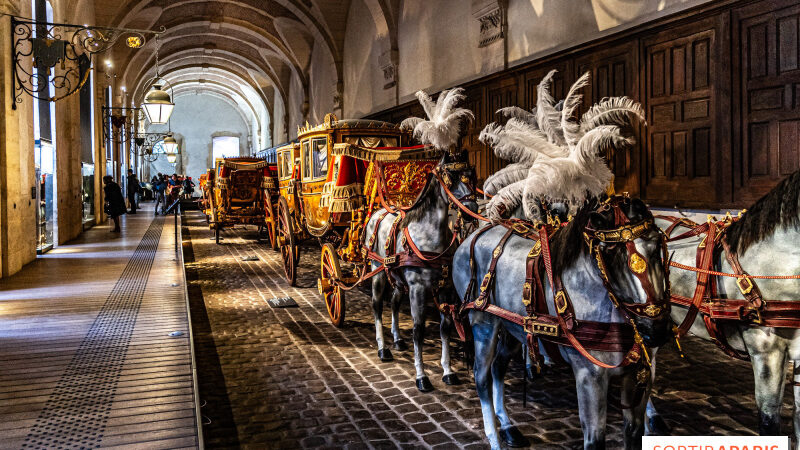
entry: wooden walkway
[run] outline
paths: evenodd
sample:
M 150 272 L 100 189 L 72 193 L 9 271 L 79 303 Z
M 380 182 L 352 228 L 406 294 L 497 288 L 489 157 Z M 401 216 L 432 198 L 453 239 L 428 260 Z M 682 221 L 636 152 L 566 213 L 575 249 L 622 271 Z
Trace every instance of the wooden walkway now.
M 122 235 L 111 234 L 108 226 L 97 226 L 69 244 L 56 248 L 12 277 L 0 281 L 0 448 L 202 448 L 197 418 L 198 414 L 182 258 L 175 248 L 173 217 L 153 217 L 152 211 L 145 209 L 136 215 L 124 217 Z

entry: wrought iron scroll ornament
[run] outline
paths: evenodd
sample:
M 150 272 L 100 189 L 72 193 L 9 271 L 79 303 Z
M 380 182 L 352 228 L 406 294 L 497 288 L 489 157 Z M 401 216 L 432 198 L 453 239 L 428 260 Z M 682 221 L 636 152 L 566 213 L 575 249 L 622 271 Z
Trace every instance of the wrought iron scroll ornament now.
M 139 123 L 141 112 L 141 108 L 125 107 L 110 107 L 102 106 L 103 122 L 103 132 L 104 140 L 110 139 L 120 145 L 123 141 L 123 135 L 129 138 L 131 134 L 136 131 Z
M 92 55 L 106 51 L 124 37 L 127 46 L 134 49 L 142 47 L 145 43 L 147 36 L 160 34 L 166 31 L 163 26 L 159 31 L 88 26 L 60 23 L 38 22 L 27 19 L 11 16 L 13 91 L 12 109 L 16 109 L 16 104 L 23 102 L 22 95 L 25 93 L 37 99 L 55 102 L 75 93 L 81 88 L 88 79 Z
M 134 135 L 133 142 L 136 147 L 136 155 L 142 155 L 145 160 L 149 162 L 156 161 L 161 153 L 153 151 L 155 145 L 166 137 L 168 133 L 138 133 Z

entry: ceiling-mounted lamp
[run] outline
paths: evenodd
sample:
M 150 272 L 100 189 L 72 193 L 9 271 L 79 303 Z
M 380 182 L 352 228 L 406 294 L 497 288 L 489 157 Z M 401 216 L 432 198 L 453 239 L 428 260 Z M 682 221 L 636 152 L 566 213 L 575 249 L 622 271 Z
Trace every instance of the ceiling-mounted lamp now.
M 170 132 L 163 140 L 163 146 L 167 155 L 178 153 L 177 152 L 178 143 Z
M 154 83 L 142 102 L 142 107 L 144 110 L 149 122 L 153 124 L 164 124 L 168 122 L 175 104 L 171 101 L 171 96 L 166 91 L 162 90 L 163 84 Z
M 169 93 L 162 89 L 166 83 L 172 91 L 172 87 L 168 81 L 160 77 L 159 70 L 159 51 L 160 43 L 158 39 L 158 35 L 156 35 L 156 47 L 155 54 L 156 72 L 155 76 L 149 80 L 146 85 L 152 84 L 150 91 L 147 92 L 141 104 L 150 123 L 155 124 L 163 124 L 167 123 L 175 106 Z
M 175 164 L 177 159 L 177 153 L 168 153 L 166 154 L 168 163 L 173 164 Z

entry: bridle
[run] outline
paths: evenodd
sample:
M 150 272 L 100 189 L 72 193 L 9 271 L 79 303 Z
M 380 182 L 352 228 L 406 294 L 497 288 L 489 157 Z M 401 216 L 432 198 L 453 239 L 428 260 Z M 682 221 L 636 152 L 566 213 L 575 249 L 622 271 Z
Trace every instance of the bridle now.
M 653 218 L 647 218 L 637 223 L 632 223 L 620 206 L 625 202 L 631 202 L 627 197 L 612 197 L 604 202 L 596 212 L 614 211 L 614 229 L 597 230 L 587 225 L 584 234 L 584 239 L 595 259 L 602 281 L 606 288 L 610 299 L 615 307 L 623 311 L 633 326 L 637 339 L 641 339 L 633 317 L 655 320 L 663 318 L 668 312 L 669 286 L 669 266 L 665 264 L 664 273 L 666 294 L 663 299 L 657 298 L 656 292 L 647 275 L 647 261 L 636 248 L 634 241 L 652 230 L 658 231 L 663 260 L 667 262 L 667 237 L 655 224 Z M 647 297 L 645 303 L 623 302 L 619 301 L 614 294 L 609 278 L 604 252 L 601 248 L 600 243 L 606 244 L 607 248 L 612 249 L 619 245 L 624 246 L 627 254 L 627 268 L 639 281 Z

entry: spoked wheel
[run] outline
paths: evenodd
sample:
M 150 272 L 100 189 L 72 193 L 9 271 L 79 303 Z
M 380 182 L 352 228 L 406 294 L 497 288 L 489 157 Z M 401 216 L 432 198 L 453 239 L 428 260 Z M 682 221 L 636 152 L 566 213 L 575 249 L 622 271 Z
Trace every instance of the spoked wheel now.
M 318 281 L 318 289 L 324 300 L 332 323 L 335 327 L 339 328 L 343 326 L 345 318 L 345 292 L 340 286 L 336 284 L 336 280 L 341 280 L 341 271 L 338 254 L 332 244 L 327 243 L 322 246 L 321 261 L 321 277 Z
M 281 255 L 283 260 L 286 278 L 291 286 L 296 286 L 296 268 L 298 260 L 298 250 L 294 234 L 294 228 L 288 205 L 285 199 L 282 196 L 279 201 L 278 212 L 279 225 L 278 228 L 278 235 L 280 246 Z
M 265 200 L 264 204 L 265 210 L 265 227 L 268 235 L 270 246 L 273 250 L 277 250 L 278 246 L 276 232 L 276 222 L 274 206 L 271 199 L 271 195 L 267 192 L 265 192 Z

